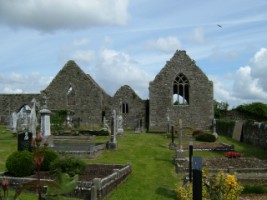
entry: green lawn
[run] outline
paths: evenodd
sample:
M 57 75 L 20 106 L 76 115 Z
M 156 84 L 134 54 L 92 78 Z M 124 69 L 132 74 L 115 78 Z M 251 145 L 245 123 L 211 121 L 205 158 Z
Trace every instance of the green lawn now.
M 137 200 L 141 199 L 150 200 L 166 200 L 177 199 L 174 190 L 176 184 L 181 184 L 182 179 L 182 175 L 177 175 L 175 172 L 175 167 L 173 163 L 172 156 L 174 155 L 174 151 L 168 149 L 168 145 L 170 142 L 170 138 L 166 138 L 165 135 L 159 134 L 146 134 L 148 133 L 136 134 L 133 132 L 128 131 L 122 136 L 117 137 L 118 145 L 118 150 L 114 151 L 106 150 L 98 157 L 94 159 L 86 159 L 86 162 L 91 163 L 116 164 L 125 164 L 130 163 L 132 167 L 132 172 L 127 181 L 120 185 L 111 195 L 107 197 L 107 200 Z M 5 161 L 8 155 L 14 151 L 16 151 L 16 139 L 10 134 L 6 133 L 2 133 L 0 128 L 0 171 L 5 170 Z M 237 151 L 241 152 L 244 156 L 254 156 L 263 159 L 267 159 L 265 155 L 267 152 L 256 147 L 253 147 L 249 145 L 242 144 L 224 136 L 220 136 L 218 141 L 230 144 L 234 144 Z M 223 156 L 222 153 L 194 151 L 194 156 Z M 106 137 L 97 137 L 97 142 L 105 142 L 110 138 Z M 189 142 L 188 140 L 184 140 L 185 144 Z M 177 143 L 177 139 L 174 141 Z
M 175 185 L 182 179 L 175 172 L 174 166 L 172 160 L 172 155 L 175 153 L 167 148 L 170 140 L 164 139 L 163 135 L 147 134 L 138 134 L 127 132 L 125 135 L 118 137 L 118 151 L 107 151 L 97 158 L 93 160 L 89 160 L 90 163 L 116 163 L 121 164 L 130 163 L 133 171 L 128 180 L 119 187 L 111 196 L 106 199 L 111 200 L 120 200 L 153 199 L 159 199 L 163 200 L 171 199 L 175 199 L 175 191 L 174 193 Z

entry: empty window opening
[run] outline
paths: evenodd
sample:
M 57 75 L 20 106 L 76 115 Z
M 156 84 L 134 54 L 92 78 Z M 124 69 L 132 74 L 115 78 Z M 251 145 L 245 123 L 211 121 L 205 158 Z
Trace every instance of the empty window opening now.
M 122 106 L 122 113 L 129 113 L 128 103 L 127 105 L 127 103 L 123 103 Z
M 175 79 L 173 83 L 173 105 L 188 105 L 189 103 L 189 82 L 185 75 L 181 73 L 175 78 Z
M 67 91 L 67 104 L 70 105 L 75 105 L 75 91 L 72 86 L 73 85 L 70 85 Z

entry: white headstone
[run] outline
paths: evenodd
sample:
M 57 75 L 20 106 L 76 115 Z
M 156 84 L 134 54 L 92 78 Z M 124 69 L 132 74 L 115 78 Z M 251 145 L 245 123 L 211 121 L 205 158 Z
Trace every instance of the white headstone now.
M 38 122 L 37 123 L 36 108 L 36 102 L 34 98 L 33 101 L 33 105 L 31 109 L 29 123 L 29 132 L 33 133 L 32 134 L 32 138 L 33 136 L 35 139 L 36 135 L 36 129 Z
M 11 127 L 12 133 L 16 133 L 17 131 L 17 119 L 18 121 L 17 113 L 15 112 L 13 112 L 11 116 Z
M 45 108 L 41 110 L 40 109 L 41 119 L 41 131 L 43 139 L 42 142 L 46 142 L 48 139 L 48 145 L 50 146 L 54 145 L 52 143 L 52 138 L 49 136 L 51 136 L 50 119 L 51 111 Z
M 123 119 L 122 115 L 118 115 L 117 118 L 117 134 L 123 134 L 124 133 L 123 124 Z

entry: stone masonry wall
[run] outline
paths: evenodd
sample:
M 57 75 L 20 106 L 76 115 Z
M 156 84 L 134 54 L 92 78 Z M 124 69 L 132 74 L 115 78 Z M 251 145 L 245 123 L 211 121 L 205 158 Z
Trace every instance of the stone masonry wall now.
M 57 75 L 47 88 L 41 93 L 46 95 L 48 98 L 48 108 L 52 110 L 68 110 L 74 112 L 73 120 L 79 120 L 81 125 L 92 127 L 98 127 L 102 125 L 102 113 L 108 105 L 108 101 L 110 101 L 110 97 L 98 86 L 90 76 L 86 74 L 78 67 L 74 61 L 69 61 Z M 68 93 L 71 87 L 71 94 L 68 98 Z
M 0 124 L 8 124 L 9 122 L 9 115 L 13 112 L 18 112 L 21 107 L 25 104 L 32 106 L 31 100 L 34 98 L 38 101 L 40 94 L 0 94 Z
M 161 129 L 167 127 L 167 110 L 169 110 L 169 115 L 173 125 L 177 124 L 179 119 L 182 119 L 183 125 L 184 127 L 188 127 L 200 129 L 206 129 L 210 128 L 214 114 L 213 111 L 213 85 L 211 81 L 209 81 L 205 74 L 196 66 L 193 60 L 186 55 L 185 51 L 177 51 L 171 60 L 167 62 L 165 66 L 150 84 L 149 92 L 150 106 L 150 129 Z M 183 73 L 189 81 L 189 105 L 173 105 L 173 83 L 175 79 L 179 73 Z
M 192 59 L 187 56 L 185 51 L 177 51 L 175 54 L 149 85 L 149 101 L 143 100 L 132 90 L 130 86 L 122 86 L 113 97 L 109 96 L 88 74 L 84 73 L 74 61 L 68 61 L 44 91 L 39 94 L 0 94 L 0 123 L 7 124 L 7 120 L 10 113 L 19 109 L 22 105 L 26 104 L 31 105 L 31 100 L 35 97 L 42 107 L 43 103 L 43 97 L 46 96 L 48 109 L 52 111 L 59 110 L 67 110 L 73 113 L 73 120 L 79 121 L 79 125 L 95 128 L 102 127 L 104 115 L 110 121 L 113 108 L 119 113 L 121 111 L 120 102 L 128 104 L 128 113 L 123 113 L 124 123 L 125 128 L 135 129 L 141 122 L 143 128 L 159 130 L 166 130 L 167 126 L 167 114 L 168 112 L 173 125 L 177 124 L 178 119 L 182 119 L 184 127 L 188 127 L 204 129 L 208 129 L 212 122 L 213 116 L 213 85 L 202 71 L 197 67 Z M 189 105 L 173 105 L 173 83 L 176 77 L 179 73 L 183 73 L 187 78 L 189 82 Z
M 115 108 L 119 114 L 122 110 L 120 107 L 120 102 L 128 104 L 129 113 L 123 113 L 123 117 L 124 123 L 123 121 L 124 128 L 136 128 L 138 123 L 137 120 L 142 120 L 143 126 L 144 128 L 145 124 L 145 118 L 146 114 L 145 105 L 145 101 L 140 98 L 131 88 L 130 86 L 126 85 L 120 88 L 115 94 L 112 101 L 111 108 Z
M 264 149 L 267 149 L 267 124 L 265 123 L 255 123 L 253 124 L 245 123 L 242 128 L 242 142 L 255 146 L 260 147 Z

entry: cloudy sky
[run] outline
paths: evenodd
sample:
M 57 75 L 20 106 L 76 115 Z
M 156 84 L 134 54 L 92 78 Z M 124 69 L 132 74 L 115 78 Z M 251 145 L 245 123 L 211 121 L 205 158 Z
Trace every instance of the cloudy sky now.
M 37 93 L 46 87 L 68 60 L 73 60 L 101 86 L 106 92 L 112 96 L 120 86 L 127 84 L 131 86 L 141 98 L 148 99 L 148 85 L 174 54 L 176 50 L 185 50 L 202 70 L 214 83 L 214 98 L 218 101 L 228 102 L 231 107 L 246 103 L 258 101 L 267 103 L 267 1 L 261 0 L 235 0 L 229 1 L 213 0 L 75 0 L 0 0 L 0 93 Z

